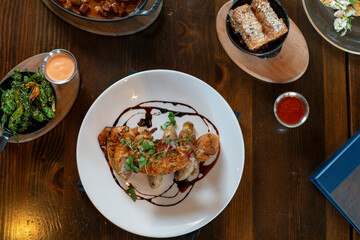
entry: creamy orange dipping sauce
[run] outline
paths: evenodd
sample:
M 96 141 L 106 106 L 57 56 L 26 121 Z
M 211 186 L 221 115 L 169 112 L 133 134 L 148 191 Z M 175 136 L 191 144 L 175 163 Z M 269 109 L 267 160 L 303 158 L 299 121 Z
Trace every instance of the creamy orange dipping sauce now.
M 63 54 L 56 54 L 50 58 L 46 64 L 46 68 L 45 66 L 47 76 L 52 80 L 55 81 L 63 81 L 71 77 L 75 70 L 75 65 L 74 61 L 70 56 Z

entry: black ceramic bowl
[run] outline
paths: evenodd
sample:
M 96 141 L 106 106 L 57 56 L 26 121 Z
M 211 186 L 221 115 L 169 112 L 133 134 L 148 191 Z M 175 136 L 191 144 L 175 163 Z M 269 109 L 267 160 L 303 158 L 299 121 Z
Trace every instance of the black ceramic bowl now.
M 288 35 L 289 31 L 285 35 L 279 39 L 268 44 L 268 48 L 253 52 L 248 49 L 245 43 L 242 43 L 241 35 L 235 32 L 230 23 L 229 15 L 228 13 L 226 20 L 226 25 L 227 33 L 234 45 L 242 51 L 246 53 L 260 58 L 267 59 L 272 58 L 276 56 L 280 53 L 282 46 L 286 39 Z M 282 18 L 284 22 L 289 30 L 289 20 L 288 16 L 285 10 L 280 3 L 276 0 L 268 0 L 271 6 L 279 18 Z M 242 5 L 247 4 L 251 4 L 252 0 L 236 0 L 232 5 L 229 11 L 234 9 Z
M 151 15 L 155 12 L 162 2 L 164 0 L 155 0 L 154 4 L 152 5 L 150 9 L 146 10 L 142 10 L 146 4 L 148 0 L 141 0 L 137 8 L 132 12 L 128 15 L 124 17 L 108 18 L 105 19 L 101 18 L 95 18 L 81 15 L 66 8 L 57 0 L 51 0 L 49 1 L 65 12 L 79 18 L 91 21 L 100 22 L 117 22 L 122 21 L 135 16 L 147 16 Z

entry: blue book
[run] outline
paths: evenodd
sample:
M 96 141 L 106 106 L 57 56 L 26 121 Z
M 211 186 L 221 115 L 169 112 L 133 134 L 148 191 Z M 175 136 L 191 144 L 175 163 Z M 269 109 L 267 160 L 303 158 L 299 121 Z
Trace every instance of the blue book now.
M 360 234 L 360 129 L 334 154 L 310 177 L 310 179 L 332 203 L 351 224 Z

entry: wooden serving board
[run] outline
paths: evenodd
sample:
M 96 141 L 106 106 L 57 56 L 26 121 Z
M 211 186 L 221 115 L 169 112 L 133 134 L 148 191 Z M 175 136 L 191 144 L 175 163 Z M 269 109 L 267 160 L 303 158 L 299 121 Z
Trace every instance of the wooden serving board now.
M 70 82 L 64 84 L 58 85 L 50 83 L 55 93 L 56 99 L 56 108 L 55 117 L 47 123 L 44 127 L 37 131 L 32 133 L 26 134 L 17 134 L 18 142 L 20 143 L 30 141 L 39 137 L 47 133 L 63 120 L 70 110 L 74 103 L 76 99 L 79 90 L 80 84 L 80 76 L 78 72 Z M 12 69 L 0 82 L 0 84 L 12 74 L 16 68 L 22 71 L 37 72 L 47 54 L 48 53 L 41 53 L 25 60 Z M 8 142 L 16 143 L 15 137 L 11 137 Z
M 156 20 L 160 13 L 162 8 L 163 2 L 151 16 L 135 16 L 124 20 L 111 22 L 99 22 L 83 19 L 72 15 L 61 9 L 49 0 L 42 0 L 43 3 L 56 15 L 63 20 L 76 27 L 89 32 L 101 35 L 114 36 L 121 36 L 133 34 L 143 30 L 152 24 Z M 148 0 L 143 9 L 149 9 L 154 4 L 155 0 Z
M 245 53 L 238 49 L 231 41 L 227 33 L 226 26 L 226 19 L 228 11 L 234 1 L 229 1 L 221 7 L 218 13 L 216 21 L 216 27 L 219 40 L 225 51 L 235 64 L 252 76 L 264 81 L 272 83 L 288 83 L 299 79 L 307 69 L 309 61 L 309 50 L 305 38 L 299 29 L 293 21 L 289 19 L 290 22 L 289 33 L 280 53 L 276 57 L 269 59 L 262 59 Z

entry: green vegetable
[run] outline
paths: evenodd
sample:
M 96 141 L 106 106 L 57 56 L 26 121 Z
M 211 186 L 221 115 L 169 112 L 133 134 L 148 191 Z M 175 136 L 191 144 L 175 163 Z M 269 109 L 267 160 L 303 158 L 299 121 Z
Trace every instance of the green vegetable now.
M 38 122 L 43 122 L 47 120 L 48 120 L 44 114 L 34 106 L 31 106 L 31 118 L 37 121 Z
M 162 130 L 165 130 L 168 126 L 172 125 L 175 126 L 176 124 L 175 116 L 173 112 L 169 112 L 168 117 L 169 121 L 165 122 L 161 127 Z
M 11 115 L 16 109 L 16 103 L 14 99 L 14 95 L 12 90 L 11 89 L 7 89 L 2 95 L 1 100 L 1 108 L 3 112 L 9 115 Z
M 3 128 L 5 124 L 8 120 L 8 115 L 5 113 L 4 112 L 1 118 L 1 122 L 2 128 Z
M 138 165 L 139 165 L 139 169 L 140 169 L 147 164 L 147 161 L 145 157 L 143 156 L 141 156 L 141 157 L 137 159 Z
M 20 128 L 16 130 L 19 132 L 22 132 L 26 130 L 31 123 L 30 122 L 31 111 L 30 102 L 28 94 L 26 94 L 26 90 L 23 90 L 23 92 L 20 97 L 21 97 L 22 105 L 23 105 L 24 113 L 22 117 L 21 121 L 19 125 Z
M 47 121 L 55 117 L 55 96 L 51 87 L 50 83 L 46 81 L 44 75 L 39 72 L 34 74 L 28 74 L 28 76 L 23 76 L 19 69 L 15 69 L 11 77 L 12 77 L 11 87 L 5 91 L 1 89 L 2 90 L 1 103 L 1 121 L 2 127 L 7 127 L 13 132 L 15 137 L 17 132 L 22 132 L 28 129 L 29 126 L 35 125 L 39 122 Z M 39 86 L 39 95 L 34 95 L 30 98 L 31 94 L 34 89 L 26 86 L 26 84 L 31 83 L 36 86 Z
M 130 155 L 129 154 L 128 158 L 125 163 L 126 165 L 123 167 L 126 169 L 137 171 L 140 171 L 141 169 L 135 165 L 134 164 L 134 156 Z
M 153 142 L 152 141 L 149 141 L 145 142 L 142 146 L 144 150 L 155 149 L 155 146 Z
M 137 198 L 136 192 L 135 191 L 136 189 L 130 184 L 127 190 L 126 191 L 127 195 L 128 193 L 129 195 L 134 202 L 136 202 Z

